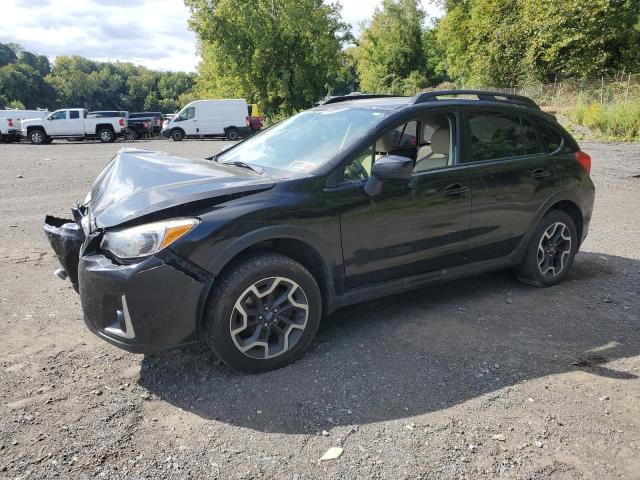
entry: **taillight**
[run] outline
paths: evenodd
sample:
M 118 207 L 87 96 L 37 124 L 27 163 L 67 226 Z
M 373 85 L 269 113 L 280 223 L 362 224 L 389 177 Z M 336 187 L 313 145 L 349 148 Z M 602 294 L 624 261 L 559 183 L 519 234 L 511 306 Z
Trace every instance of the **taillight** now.
M 120 117 L 119 122 L 120 127 L 125 127 L 125 119 Z
M 7 118 L 8 124 L 9 127 L 13 127 L 13 121 L 10 117 L 8 120 Z
M 146 121 L 143 122 L 143 127 L 146 128 L 148 128 L 148 122 Z
M 160 118 L 156 118 L 155 123 L 157 124 L 155 125 L 161 126 L 162 124 L 162 120 Z
M 247 127 L 250 127 L 251 126 L 250 117 L 248 116 L 245 117 Z
M 591 166 L 591 162 L 592 160 L 590 156 L 586 153 L 582 151 L 578 151 L 575 155 L 577 161 L 583 169 L 588 175 L 590 174 Z

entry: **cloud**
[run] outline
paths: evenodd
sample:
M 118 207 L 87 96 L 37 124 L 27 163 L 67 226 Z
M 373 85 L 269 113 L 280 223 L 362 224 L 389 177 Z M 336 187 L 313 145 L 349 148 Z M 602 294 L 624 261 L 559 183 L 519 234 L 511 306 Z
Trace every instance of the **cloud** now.
M 0 31 L 0 42 L 5 43 L 13 42 L 22 45 L 25 49 L 53 58 L 59 55 L 79 55 L 98 60 L 110 60 L 131 61 L 154 69 L 180 71 L 194 71 L 198 61 L 195 35 L 187 29 L 188 11 L 181 0 L 77 0 L 73 2 L 66 0 L 2 0 L 3 17 L 13 19 L 5 23 Z
M 18 43 L 27 50 L 53 58 L 59 55 L 79 55 L 101 61 L 116 60 L 133 62 L 153 69 L 177 71 L 194 71 L 199 61 L 195 34 L 187 29 L 189 13 L 182 0 L 0 0 L 3 17 L 10 20 L 4 22 L 0 31 L 0 43 Z M 370 17 L 382 0 L 341 0 L 343 19 L 354 26 L 354 34 L 359 32 L 359 22 Z M 433 5 L 432 0 L 422 0 L 423 6 L 430 16 L 442 16 L 441 8 Z

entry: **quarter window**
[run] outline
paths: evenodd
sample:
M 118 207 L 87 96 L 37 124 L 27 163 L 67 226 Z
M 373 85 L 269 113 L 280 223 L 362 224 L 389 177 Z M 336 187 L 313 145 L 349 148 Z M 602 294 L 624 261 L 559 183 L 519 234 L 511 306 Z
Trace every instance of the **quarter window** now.
M 524 155 L 525 151 L 520 118 L 516 116 L 497 112 L 471 112 L 469 116 L 469 124 L 471 139 L 472 161 L 482 161 L 505 158 Z

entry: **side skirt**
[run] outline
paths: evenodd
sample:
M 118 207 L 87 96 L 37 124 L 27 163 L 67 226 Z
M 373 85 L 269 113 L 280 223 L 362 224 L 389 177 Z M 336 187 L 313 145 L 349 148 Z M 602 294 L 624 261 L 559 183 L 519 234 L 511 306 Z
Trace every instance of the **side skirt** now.
M 454 267 L 449 269 L 443 269 L 393 280 L 347 291 L 342 295 L 333 297 L 328 303 L 326 314 L 330 314 L 342 307 L 375 299 L 421 288 L 425 286 L 437 283 L 442 283 L 480 274 L 512 267 L 520 263 L 524 255 L 523 251 L 516 250 L 508 256 Z

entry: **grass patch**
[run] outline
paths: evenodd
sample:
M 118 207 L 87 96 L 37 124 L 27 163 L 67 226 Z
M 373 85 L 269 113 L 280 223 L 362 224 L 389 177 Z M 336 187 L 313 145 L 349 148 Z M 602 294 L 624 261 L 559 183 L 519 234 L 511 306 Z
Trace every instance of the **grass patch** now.
M 634 100 L 602 105 L 598 103 L 584 104 L 579 104 L 569 109 L 567 113 L 570 119 L 577 124 L 584 126 L 590 129 L 599 137 L 606 140 L 623 141 L 631 142 L 636 141 L 640 141 L 640 100 Z

